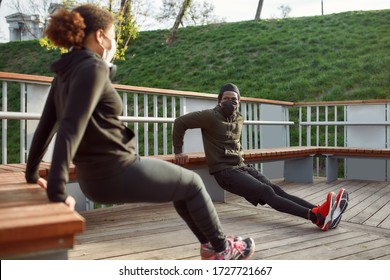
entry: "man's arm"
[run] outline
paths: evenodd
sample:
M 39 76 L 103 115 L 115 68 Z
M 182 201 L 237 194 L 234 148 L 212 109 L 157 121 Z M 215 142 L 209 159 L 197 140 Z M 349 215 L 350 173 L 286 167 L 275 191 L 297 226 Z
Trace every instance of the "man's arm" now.
M 200 128 L 206 128 L 210 121 L 207 121 L 207 119 L 210 120 L 209 115 L 210 110 L 206 110 L 202 111 L 198 111 L 186 114 L 175 119 L 173 130 L 173 144 L 176 162 L 177 164 L 182 166 L 188 163 L 188 155 L 184 154 L 182 149 L 184 142 L 184 136 L 187 129 Z

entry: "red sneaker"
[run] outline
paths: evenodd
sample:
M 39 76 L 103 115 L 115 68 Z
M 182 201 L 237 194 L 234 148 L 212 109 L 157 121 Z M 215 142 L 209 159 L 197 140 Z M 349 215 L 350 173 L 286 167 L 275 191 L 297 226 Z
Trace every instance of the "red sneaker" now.
M 209 242 L 205 244 L 201 244 L 200 252 L 201 258 L 201 260 L 211 260 L 215 258 L 215 256 L 214 256 L 216 253 L 214 249 L 211 244 Z M 241 241 L 243 237 L 239 236 L 229 236 L 228 239 L 233 239 L 233 241 Z
M 336 203 L 335 201 L 336 207 L 335 205 L 335 210 L 332 216 L 332 221 L 330 226 L 329 229 L 333 229 L 337 227 L 341 220 L 341 216 L 342 214 L 346 209 L 348 205 L 349 199 L 349 195 L 347 191 L 343 188 L 341 188 L 336 198 Z
M 327 196 L 327 200 L 322 204 L 319 206 L 312 209 L 312 212 L 316 215 L 317 219 L 317 221 L 315 224 L 319 227 L 324 231 L 328 230 L 331 224 L 332 220 L 332 216 L 335 210 L 336 203 L 336 195 L 334 192 L 330 192 Z
M 216 260 L 247 260 L 253 255 L 255 247 L 255 244 L 252 238 L 247 238 L 243 240 L 236 241 L 235 242 L 233 238 L 228 238 L 227 240 L 228 244 L 227 248 L 224 251 L 220 252 L 214 254 L 213 258 L 209 258 L 211 259 Z

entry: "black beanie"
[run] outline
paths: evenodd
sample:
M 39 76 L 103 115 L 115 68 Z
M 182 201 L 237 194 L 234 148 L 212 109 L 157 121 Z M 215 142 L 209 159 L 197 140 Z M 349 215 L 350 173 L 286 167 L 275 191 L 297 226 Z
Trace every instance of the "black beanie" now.
M 237 93 L 239 101 L 240 99 L 240 92 L 238 88 L 235 84 L 231 83 L 228 83 L 222 86 L 218 95 L 218 100 L 219 102 L 222 98 L 224 92 L 228 91 L 232 91 L 236 93 Z

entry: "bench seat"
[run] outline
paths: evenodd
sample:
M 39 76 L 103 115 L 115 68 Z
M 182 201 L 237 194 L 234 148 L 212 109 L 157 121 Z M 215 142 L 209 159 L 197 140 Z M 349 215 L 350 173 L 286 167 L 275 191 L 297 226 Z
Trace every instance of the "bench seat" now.
M 25 180 L 24 173 L 17 170 L 17 167 L 13 170 L 6 168 L 2 165 L 0 176 L 0 259 L 67 259 L 67 250 L 73 248 L 75 234 L 83 232 L 85 228 L 85 220 L 76 212 L 72 211 L 62 203 L 53 203 L 48 200 L 45 190 L 40 187 L 36 184 L 28 184 Z M 6 165 L 9 167 L 13 165 Z

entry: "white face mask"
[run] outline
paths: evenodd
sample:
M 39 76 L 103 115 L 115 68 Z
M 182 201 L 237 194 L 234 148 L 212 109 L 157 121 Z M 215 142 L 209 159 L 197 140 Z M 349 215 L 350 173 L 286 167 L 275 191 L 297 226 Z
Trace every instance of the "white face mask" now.
M 116 40 L 114 39 L 110 39 L 111 43 L 111 47 L 110 49 L 106 49 L 101 43 L 102 48 L 103 46 L 104 51 L 102 57 L 105 62 L 109 65 L 111 65 L 111 61 L 112 61 L 115 55 L 117 46 L 116 45 Z M 104 37 L 108 38 L 107 36 Z

